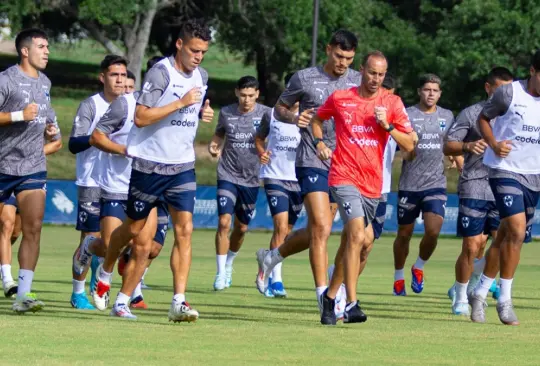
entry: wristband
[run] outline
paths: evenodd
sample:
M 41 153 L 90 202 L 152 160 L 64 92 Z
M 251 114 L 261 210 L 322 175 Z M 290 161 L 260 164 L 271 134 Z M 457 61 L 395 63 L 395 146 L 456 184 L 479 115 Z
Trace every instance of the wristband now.
M 319 138 L 314 138 L 313 140 L 313 144 L 316 149 L 318 144 L 319 143 L 323 141 L 323 140 Z
M 462 145 L 462 152 L 464 153 L 468 153 L 468 151 L 466 147 L 466 143 L 465 141 Z
M 21 122 L 25 120 L 24 117 L 23 111 L 21 110 L 22 111 L 11 112 L 11 121 L 14 122 Z
M 394 125 L 390 124 L 388 128 L 389 129 L 385 129 L 389 134 L 391 131 L 395 129 Z

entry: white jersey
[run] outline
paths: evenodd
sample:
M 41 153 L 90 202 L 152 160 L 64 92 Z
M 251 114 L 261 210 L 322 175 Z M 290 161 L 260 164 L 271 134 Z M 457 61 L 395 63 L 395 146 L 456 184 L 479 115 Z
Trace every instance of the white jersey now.
M 161 107 L 169 104 L 181 98 L 194 87 L 200 87 L 203 94 L 200 103 L 184 107 L 172 113 L 153 125 L 139 128 L 134 126 L 129 134 L 127 146 L 129 155 L 150 161 L 167 164 L 181 164 L 195 162 L 195 154 L 193 145 L 199 121 L 199 114 L 206 90 L 201 73 L 197 67 L 188 78 L 177 71 L 167 57 L 158 63 L 165 66 L 169 75 L 169 84 L 154 107 Z M 146 89 L 152 86 L 144 84 L 142 92 L 144 94 Z
M 392 163 L 396 152 L 397 144 L 395 140 L 390 136 L 389 137 L 387 144 L 385 148 L 383 159 L 383 179 L 382 194 L 386 194 L 391 191 L 392 169 Z
M 108 193 L 128 194 L 131 174 L 131 170 L 132 158 L 121 155 L 113 154 L 100 151 L 99 157 L 99 161 L 94 170 L 94 176 L 100 188 Z M 124 101 L 120 100 L 113 102 L 118 103 L 126 102 L 127 106 L 127 111 L 124 122 L 121 128 L 108 136 L 111 141 L 121 145 L 126 145 L 129 133 L 134 124 L 134 120 L 136 101 L 133 93 L 120 96 Z M 117 121 L 122 119 L 115 118 Z
M 92 146 L 86 150 L 76 154 L 76 185 L 84 187 L 99 187 L 92 175 L 99 154 L 99 150 Z M 98 93 L 89 98 L 93 102 L 95 109 L 95 113 L 90 126 L 86 132 L 86 135 L 91 135 L 98 122 L 109 107 L 109 103 Z M 76 124 L 79 116 L 76 116 L 75 123 Z
M 512 92 L 512 97 L 505 114 L 497 117 L 493 124 L 493 134 L 497 141 L 511 140 L 512 150 L 506 158 L 501 158 L 497 156 L 491 148 L 487 149 L 484 156 L 484 164 L 492 168 L 520 174 L 540 174 L 540 166 L 539 162 L 540 150 L 540 97 L 534 97 L 527 92 L 523 83 L 519 81 L 516 81 L 511 84 Z
M 268 133 L 268 137 L 267 149 L 270 153 L 270 160 L 269 164 L 260 166 L 260 178 L 268 178 L 289 181 L 297 181 L 295 170 L 296 151 L 301 139 L 299 128 L 294 124 L 284 123 L 274 118 L 273 109 L 270 114 L 271 116 Z

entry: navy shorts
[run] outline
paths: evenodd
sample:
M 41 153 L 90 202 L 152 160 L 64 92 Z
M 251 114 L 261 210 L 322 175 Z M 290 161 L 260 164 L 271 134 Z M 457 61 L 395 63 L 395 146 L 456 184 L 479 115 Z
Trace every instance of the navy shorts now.
M 40 172 L 23 176 L 17 176 L 4 174 L 0 173 L 0 203 L 5 203 L 13 195 L 17 196 L 20 192 L 28 190 L 37 190 L 39 189 L 46 190 L 46 185 L 47 173 L 45 172 Z
M 276 184 L 265 184 L 265 190 L 269 207 L 272 217 L 283 212 L 288 212 L 288 221 L 289 225 L 294 225 L 298 219 L 303 206 L 302 202 L 303 202 L 301 193 L 297 191 L 291 191 L 283 187 Z
M 372 227 L 374 235 L 374 239 L 379 239 L 383 231 L 384 224 L 385 220 L 387 204 L 387 203 L 386 199 L 385 201 L 379 201 L 378 205 L 376 209 L 375 217 L 372 221 Z
M 17 207 L 17 203 L 16 198 L 14 195 L 12 195 L 3 203 L 6 205 L 14 206 Z
M 153 241 L 157 242 L 163 246 L 165 241 L 169 224 L 169 214 L 167 204 L 162 200 L 158 200 L 156 203 L 158 220 L 156 232 Z
M 540 193 L 529 189 L 516 180 L 508 178 L 489 178 L 491 188 L 494 194 L 496 204 L 501 220 L 519 213 L 525 213 L 526 217 L 526 230 L 524 242 L 530 242 L 532 239 L 532 225 L 535 213 L 536 207 L 539 201 Z
M 83 202 L 79 201 L 77 209 L 77 219 L 76 230 L 84 232 L 100 232 L 100 218 L 101 204 L 99 201 L 95 201 Z
M 306 167 L 296 167 L 296 174 L 301 190 L 301 195 L 303 199 L 307 194 L 314 192 L 324 192 L 328 194 L 331 203 L 336 203 L 336 202 L 332 194 L 330 194 L 329 186 L 328 181 L 328 171 L 322 169 Z
M 418 192 L 404 191 L 398 191 L 398 225 L 408 225 L 414 223 L 421 213 L 434 213 L 444 218 L 447 199 L 446 189 L 436 188 Z
M 459 200 L 459 210 L 457 222 L 457 236 L 462 237 L 472 237 L 483 234 L 487 235 L 498 229 L 500 223 L 499 214 L 494 201 L 490 201 L 475 199 L 464 198 Z
M 159 197 L 163 196 L 164 201 L 177 211 L 193 213 L 196 195 L 196 181 L 195 170 L 193 169 L 173 175 L 163 175 L 155 173 L 145 173 L 132 169 L 129 190 L 126 215 L 133 220 L 138 220 L 145 219 L 156 204 Z
M 127 200 L 116 200 L 104 199 L 102 198 L 100 202 L 101 206 L 100 215 L 100 219 L 106 217 L 113 217 L 117 218 L 122 221 L 126 220 L 126 216 Z
M 241 223 L 248 225 L 254 216 L 259 187 L 247 187 L 239 185 L 223 180 L 217 180 L 217 191 L 218 215 L 230 214 L 231 215 L 235 214 Z

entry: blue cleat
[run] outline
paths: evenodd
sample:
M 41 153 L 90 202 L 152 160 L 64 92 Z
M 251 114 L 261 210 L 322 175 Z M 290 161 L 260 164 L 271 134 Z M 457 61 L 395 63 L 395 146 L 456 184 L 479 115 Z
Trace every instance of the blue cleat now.
M 498 300 L 498 299 L 500 295 L 500 287 L 497 283 L 497 281 L 493 281 L 492 285 L 489 291 L 493 293 L 492 294 L 493 299 Z
M 454 315 L 463 316 L 470 316 L 469 305 L 467 302 L 460 302 L 458 303 L 454 303 L 452 307 L 452 311 Z
M 282 282 L 276 282 L 271 284 L 271 290 L 274 296 L 274 297 L 281 298 L 285 298 L 287 297 L 287 293 L 285 290 Z
M 272 289 L 272 280 L 270 277 L 268 280 L 268 287 L 264 293 L 264 296 L 269 298 L 273 298 L 275 297 L 273 292 Z
M 418 294 L 422 292 L 424 287 L 424 271 L 420 269 L 414 268 L 414 265 L 411 269 L 412 277 L 411 288 L 414 292 Z
M 89 301 L 87 297 L 85 292 L 81 293 L 72 293 L 70 302 L 73 308 L 83 310 L 95 310 L 95 308 Z
M 450 300 L 452 300 L 452 304 L 456 303 L 455 302 L 456 293 L 455 286 L 455 285 L 454 285 L 448 290 L 447 294 Z
M 91 269 L 90 290 L 90 294 L 93 295 L 95 287 L 97 286 L 97 281 L 96 277 L 97 275 L 97 268 L 99 267 L 100 263 L 98 256 L 92 255 L 91 264 Z

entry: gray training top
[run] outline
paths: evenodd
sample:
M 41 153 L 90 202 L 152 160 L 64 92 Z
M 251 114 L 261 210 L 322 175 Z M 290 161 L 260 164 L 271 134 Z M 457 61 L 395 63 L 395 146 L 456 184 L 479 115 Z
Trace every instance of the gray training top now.
M 259 186 L 259 175 L 260 167 L 258 155 L 255 146 L 255 135 L 263 117 L 270 114 L 272 110 L 268 107 L 257 103 L 253 111 L 243 114 L 238 109 L 238 104 L 233 104 L 225 107 L 220 111 L 218 123 L 216 127 L 215 134 L 225 140 L 221 156 L 217 168 L 217 174 L 218 180 L 225 180 L 240 185 L 250 187 L 255 187 Z
M 300 101 L 299 112 L 300 113 L 307 109 L 320 107 L 335 90 L 342 90 L 361 85 L 361 74 L 357 71 L 350 69 L 342 76 L 337 78 L 330 76 L 324 71 L 322 65 L 301 70 L 294 74 L 290 80 L 285 91 L 280 95 L 280 102 L 290 107 Z M 296 167 L 310 167 L 328 170 L 330 166 L 330 159 L 322 162 L 317 156 L 317 151 L 313 144 L 312 126 L 300 129 L 301 141 L 297 149 L 296 162 Z M 328 120 L 323 122 L 323 141 L 330 149 L 334 150 L 336 145 L 334 124 L 332 120 Z
M 32 122 L 16 122 L 0 127 L 0 173 L 17 176 L 23 176 L 46 171 L 46 161 L 43 148 L 45 141 L 44 132 L 47 124 L 54 124 L 59 129 L 56 119 L 56 114 L 50 103 L 51 82 L 46 75 L 40 72 L 38 78 L 31 78 L 23 72 L 17 64 L 0 73 L 0 111 L 9 113 L 24 110 L 30 102 L 38 104 L 38 115 Z M 60 132 L 51 139 L 55 141 L 61 138 Z
M 511 104 L 513 97 L 513 90 L 512 83 L 510 83 L 499 87 L 485 105 L 481 112 L 486 118 L 493 119 L 499 116 L 503 116 L 508 110 Z M 508 178 L 516 180 L 521 184 L 534 191 L 540 191 L 540 174 L 529 174 L 525 175 L 512 172 L 495 169 L 489 169 L 489 178 Z M 521 80 L 520 82 L 523 88 L 527 91 L 527 80 Z
M 446 178 L 444 171 L 443 137 L 446 131 L 453 122 L 454 118 L 452 112 L 438 106 L 434 113 L 428 114 L 421 111 L 417 104 L 406 110 L 413 128 L 417 134 L 419 139 L 418 143 L 415 148 L 416 157 L 411 161 L 403 161 L 402 169 L 399 184 L 399 191 L 407 191 L 418 192 L 437 188 L 446 189 Z

